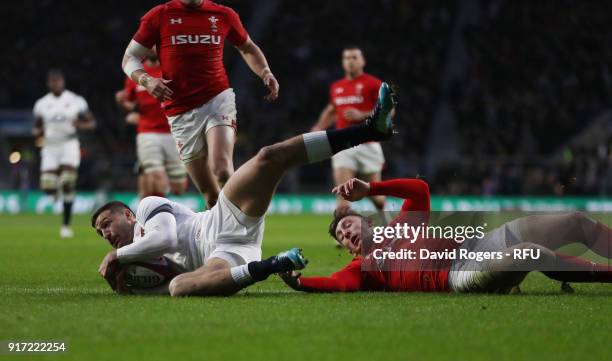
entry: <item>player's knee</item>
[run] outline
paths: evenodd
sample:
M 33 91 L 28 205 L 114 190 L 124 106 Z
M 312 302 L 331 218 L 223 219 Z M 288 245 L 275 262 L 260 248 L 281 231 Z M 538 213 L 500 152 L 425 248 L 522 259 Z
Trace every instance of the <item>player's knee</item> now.
M 284 162 L 286 157 L 282 150 L 282 146 L 278 143 L 273 145 L 265 146 L 261 148 L 256 157 L 257 161 L 264 164 L 273 164 L 280 163 Z
M 567 216 L 572 223 L 576 223 L 582 227 L 594 224 L 596 222 L 584 212 L 576 211 L 571 213 Z
M 41 173 L 40 183 L 40 187 L 43 192 L 51 195 L 56 193 L 58 188 L 58 177 L 56 174 L 52 173 L 43 173 L 42 175 Z
M 233 172 L 233 168 L 231 162 L 227 160 L 223 159 L 219 159 L 211 162 L 211 171 L 220 184 L 224 184 L 229 179 Z

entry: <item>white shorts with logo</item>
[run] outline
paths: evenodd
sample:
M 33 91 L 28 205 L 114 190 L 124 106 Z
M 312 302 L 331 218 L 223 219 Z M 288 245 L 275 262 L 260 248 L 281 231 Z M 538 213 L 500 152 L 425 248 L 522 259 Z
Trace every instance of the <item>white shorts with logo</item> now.
M 332 158 L 332 166 L 334 169 L 339 168 L 345 168 L 360 174 L 369 174 L 378 173 L 382 171 L 385 161 L 384 155 L 380 143 L 374 142 L 366 143 L 342 151 L 336 154 Z
M 450 289 L 457 293 L 472 292 L 487 292 L 496 286 L 491 283 L 491 273 L 488 269 L 488 261 L 464 260 L 454 260 L 448 276 L 448 281 Z M 523 242 L 521 234 L 518 226 L 519 220 L 517 219 L 506 223 L 485 234 L 484 238 L 466 240 L 461 247 L 470 251 L 477 252 L 493 252 L 505 250 L 507 248 Z
M 237 114 L 235 102 L 235 94 L 233 89 L 229 88 L 220 93 L 208 102 L 199 107 L 178 115 L 168 117 L 172 133 L 182 161 L 187 162 L 198 158 L 204 155 L 202 151 L 206 144 L 206 133 L 212 128 L 218 126 L 229 126 L 236 129 L 236 122 Z
M 80 161 L 80 144 L 78 139 L 71 139 L 66 141 L 58 143 L 45 144 L 41 150 L 41 164 L 40 169 L 41 173 L 57 171 L 61 166 L 69 166 L 74 168 L 78 168 Z
M 222 191 L 219 195 L 216 205 L 212 207 L 210 211 L 205 212 L 202 219 L 201 230 L 196 240 L 196 244 L 204 258 L 204 265 L 209 258 L 220 258 L 226 260 L 232 267 L 255 261 L 261 261 L 261 248 L 265 226 L 264 217 L 251 217 L 245 214 L 228 199 Z
M 186 177 L 186 171 L 184 166 L 180 159 L 172 134 L 168 133 L 139 133 L 136 140 L 138 160 L 141 167 L 145 174 L 159 170 L 166 171 L 171 182 L 177 182 L 184 181 Z

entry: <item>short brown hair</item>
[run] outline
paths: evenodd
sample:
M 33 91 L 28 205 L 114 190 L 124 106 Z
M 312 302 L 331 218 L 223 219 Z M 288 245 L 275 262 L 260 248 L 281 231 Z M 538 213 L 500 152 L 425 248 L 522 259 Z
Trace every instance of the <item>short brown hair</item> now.
M 96 210 L 93 214 L 91 218 L 91 224 L 94 229 L 96 220 L 101 213 L 107 210 L 109 210 L 112 212 L 118 212 L 128 208 L 133 215 L 133 213 L 129 206 L 126 204 L 122 202 L 118 201 L 112 201 L 105 204 Z
M 338 243 L 339 241 L 336 236 L 336 229 L 340 221 L 344 218 L 348 216 L 357 216 L 363 218 L 363 216 L 359 213 L 349 207 L 344 207 L 334 211 L 332 220 L 329 226 L 329 233 Z

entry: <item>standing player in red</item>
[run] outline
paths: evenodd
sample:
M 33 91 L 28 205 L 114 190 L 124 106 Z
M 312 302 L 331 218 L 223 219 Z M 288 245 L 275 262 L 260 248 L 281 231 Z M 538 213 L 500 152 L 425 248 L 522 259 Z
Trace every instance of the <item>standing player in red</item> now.
M 363 123 L 373 109 L 377 99 L 378 90 L 381 84 L 381 80 L 363 71 L 366 63 L 361 49 L 356 46 L 346 46 L 342 54 L 342 64 L 345 74 L 344 78 L 335 82 L 330 86 L 329 99 L 329 104 L 325 107 L 312 131 L 324 130 L 332 126 L 335 122 L 336 128 L 340 129 Z M 350 179 L 358 176 L 368 182 L 381 180 L 381 173 L 385 161 L 382 148 L 378 142 L 369 142 L 346 150 L 335 155 L 332 159 L 333 176 L 336 185 L 342 184 Z M 384 217 L 383 211 L 385 202 L 384 196 L 369 196 L 379 213 Z M 349 203 L 337 196 L 337 209 L 348 207 Z
M 187 185 L 186 172 L 180 158 L 173 139 L 167 119 L 159 102 L 147 92 L 145 88 L 135 83 L 130 78 L 126 78 L 123 90 L 116 92 L 116 100 L 120 107 L 127 111 L 126 122 L 137 126 L 137 150 L 139 169 L 142 173 L 139 177 L 139 192 L 140 198 L 151 196 L 159 196 L 164 197 L 168 190 L 173 194 L 179 195 L 183 193 Z M 161 77 L 161 69 L 157 56 L 149 56 L 144 63 L 145 71 L 155 77 Z
M 250 39 L 238 16 L 232 9 L 207 0 L 174 0 L 155 7 L 142 17 L 139 28 L 127 48 L 122 63 L 124 72 L 163 104 L 180 155 L 190 176 L 201 193 L 205 195 L 209 207 L 215 204 L 221 188 L 234 171 L 232 158 L 236 127 L 236 115 L 235 96 L 230 86 L 223 63 L 223 50 L 226 39 L 235 46 L 253 72 L 261 78 L 270 92 L 265 98 L 272 101 L 278 97 L 279 86 L 260 48 Z M 143 68 L 142 60 L 151 53 L 155 45 L 162 69 L 161 77 L 152 76 Z
M 377 260 L 376 254 L 364 241 L 372 237 L 372 224 L 361 224 L 368 220 L 349 210 L 336 213 L 329 230 L 334 238 L 356 256 L 346 267 L 328 277 L 302 277 L 294 272 L 281 274 L 282 279 L 291 287 L 297 290 L 315 292 L 392 291 L 399 292 L 485 292 L 506 293 L 518 286 L 530 271 L 540 270 L 549 278 L 563 282 L 591 282 L 612 283 L 612 266 L 605 264 L 598 264 L 575 257 L 559 254 L 555 250 L 571 243 L 580 243 L 599 255 L 608 259 L 612 258 L 612 230 L 606 225 L 595 221 L 581 213 L 574 213 L 559 215 L 538 215 L 515 219 L 485 234 L 483 238 L 467 240 L 461 245 L 453 239 L 419 238 L 415 240 L 389 237 L 373 250 L 402 251 L 415 251 L 418 256 L 421 249 L 438 252 L 448 251 L 463 248 L 476 252 L 490 252 L 499 251 L 503 254 L 512 254 L 514 250 L 539 250 L 541 256 L 537 259 L 518 259 L 506 256 L 488 261 L 463 260 L 447 258 L 386 259 L 381 261 L 379 251 Z M 405 199 L 399 216 L 391 222 L 390 226 L 406 223 L 414 225 L 427 224 L 430 207 L 430 197 L 427 183 L 416 179 L 401 179 L 367 183 L 355 178 L 337 187 L 333 191 L 348 201 L 356 201 L 366 196 L 377 195 L 393 196 Z

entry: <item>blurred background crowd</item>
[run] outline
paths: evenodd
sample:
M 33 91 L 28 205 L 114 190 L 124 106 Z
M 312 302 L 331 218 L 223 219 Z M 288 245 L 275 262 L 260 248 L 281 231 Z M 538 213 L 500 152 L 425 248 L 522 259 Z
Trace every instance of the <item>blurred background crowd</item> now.
M 234 154 L 238 166 L 262 146 L 310 129 L 328 100 L 329 84 L 343 76 L 340 61 L 341 49 L 348 44 L 360 45 L 367 59 L 366 71 L 397 86 L 398 100 L 397 120 L 399 135 L 384 146 L 387 162 L 383 177 L 421 177 L 429 181 L 433 194 L 506 195 L 610 195 L 612 188 L 612 11 L 605 1 L 563 0 L 341 0 L 335 1 L 221 0 L 217 2 L 235 8 L 253 39 L 261 46 L 281 86 L 280 97 L 274 104 L 263 101 L 265 90 L 259 79 L 250 72 L 234 48 L 226 46 L 225 64 L 237 95 L 239 136 Z M 49 68 L 61 68 L 66 74 L 68 88 L 85 97 L 99 124 L 94 134 L 82 134 L 83 157 L 79 177 L 79 190 L 135 190 L 135 130 L 126 124 L 122 113 L 115 105 L 114 92 L 122 87 L 124 76 L 120 67 L 121 57 L 144 12 L 161 2 L 148 0 L 87 2 L 72 0 L 27 0 L 2 8 L 2 34 L 11 41 L 3 53 L 0 73 L 5 85 L 0 88 L 0 188 L 38 188 L 38 155 L 29 131 L 31 106 L 46 93 L 45 74 Z M 329 162 L 292 171 L 280 189 L 287 192 L 326 192 L 332 183 Z M 17 163 L 10 156 L 17 151 L 21 156 Z

